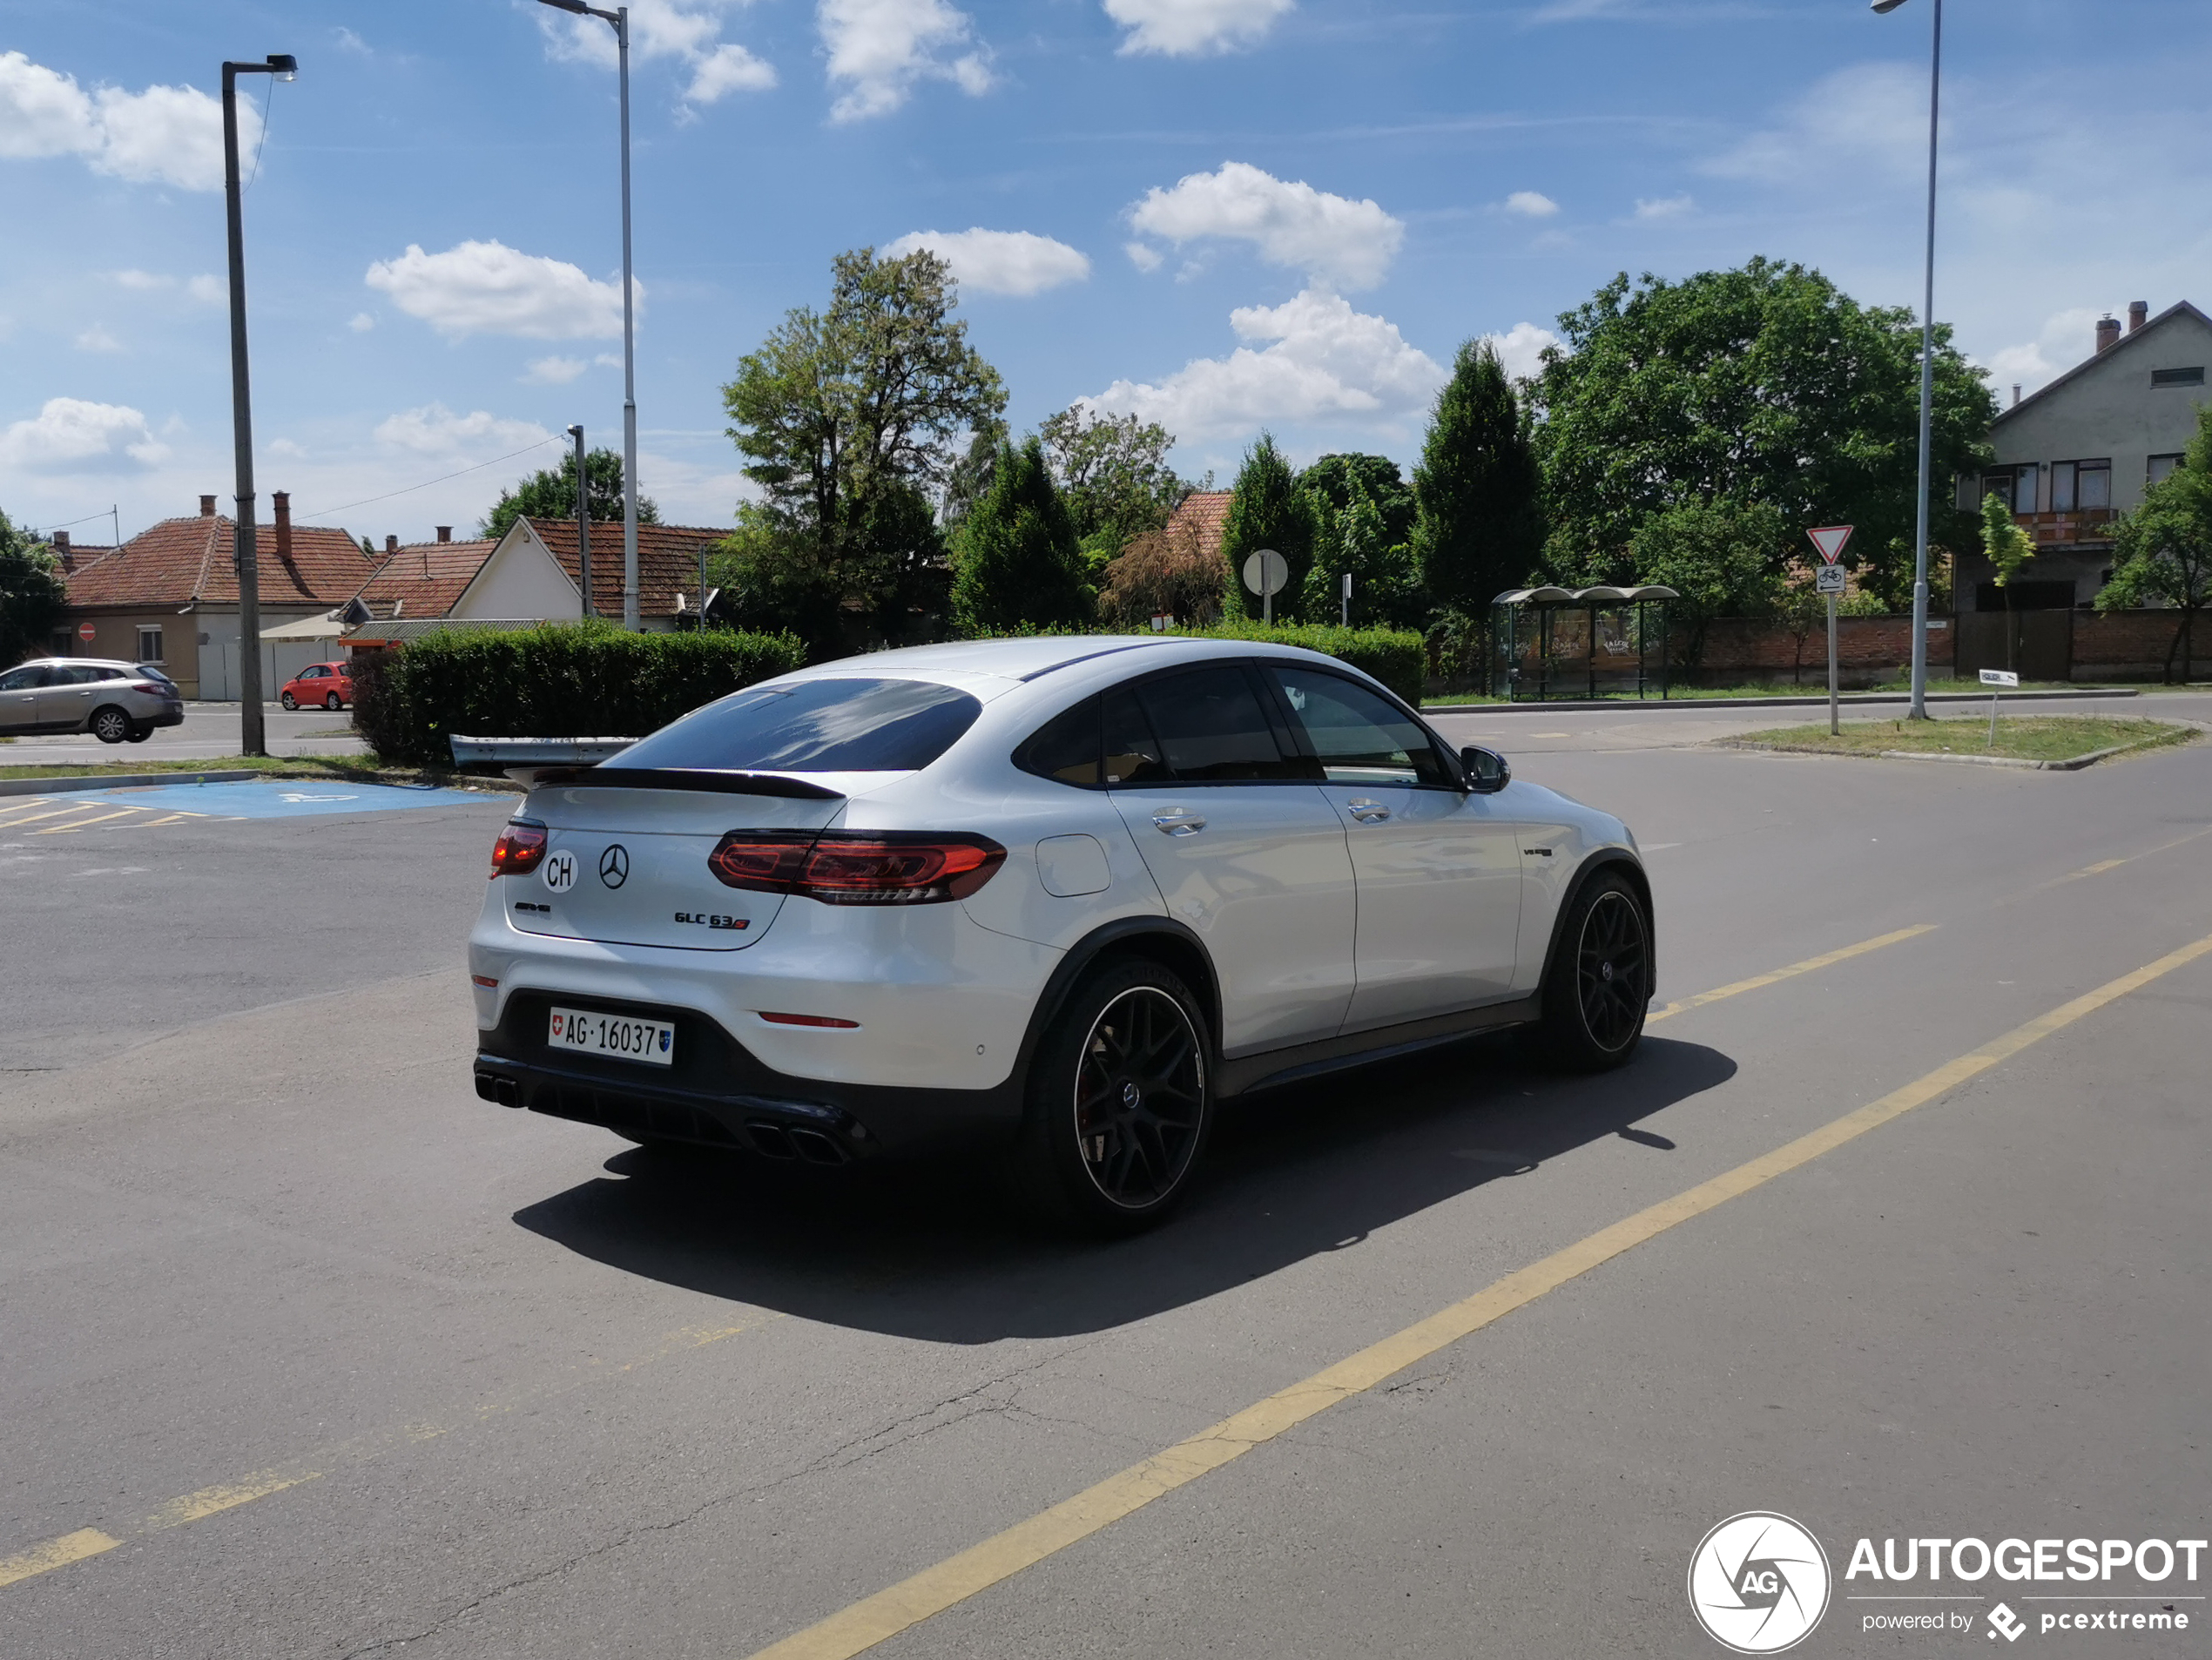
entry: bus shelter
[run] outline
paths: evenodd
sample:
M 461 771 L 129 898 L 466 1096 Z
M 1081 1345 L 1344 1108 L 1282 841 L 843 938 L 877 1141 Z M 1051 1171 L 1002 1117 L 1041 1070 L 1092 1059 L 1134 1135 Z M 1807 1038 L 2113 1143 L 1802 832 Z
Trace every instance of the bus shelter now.
M 1629 586 L 1599 585 L 1576 590 L 1551 585 L 1507 591 L 1494 600 L 1492 685 L 1510 701 L 1634 696 L 1639 699 L 1669 695 L 1668 602 L 1679 597 L 1676 590 L 1656 584 Z

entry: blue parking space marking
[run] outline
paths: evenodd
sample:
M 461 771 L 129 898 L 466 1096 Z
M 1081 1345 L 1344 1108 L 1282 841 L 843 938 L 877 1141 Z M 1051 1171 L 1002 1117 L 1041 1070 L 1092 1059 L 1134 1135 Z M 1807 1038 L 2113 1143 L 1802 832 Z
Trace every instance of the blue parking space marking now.
M 71 805 L 99 805 L 219 818 L 258 820 L 347 814 L 482 804 L 500 798 L 462 791 L 318 780 L 279 779 L 135 787 L 70 796 Z

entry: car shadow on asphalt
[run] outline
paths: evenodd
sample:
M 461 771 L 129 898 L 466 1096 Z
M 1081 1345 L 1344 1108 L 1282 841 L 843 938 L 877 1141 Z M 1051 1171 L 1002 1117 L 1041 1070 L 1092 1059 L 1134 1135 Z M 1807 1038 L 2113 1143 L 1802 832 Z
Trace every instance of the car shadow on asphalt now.
M 1621 1137 L 1663 1158 L 1676 1144 L 1637 1124 L 1724 1083 L 1737 1070 L 1733 1059 L 1703 1045 L 1647 1038 L 1631 1066 L 1602 1076 L 1563 1078 L 1533 1063 L 1511 1037 L 1493 1038 L 1242 1099 L 1222 1116 L 1200 1183 L 1182 1210 L 1158 1230 L 1134 1238 L 1102 1244 L 1044 1235 L 1020 1222 L 987 1178 L 937 1163 L 822 1171 L 731 1156 L 625 1150 L 610 1157 L 603 1175 L 515 1212 L 520 1226 L 624 1272 L 831 1325 L 934 1341 L 967 1344 L 1083 1333 L 1125 1325 L 1265 1276 L 1320 1252 L 1352 1247 L 1375 1230 L 1604 1137 Z

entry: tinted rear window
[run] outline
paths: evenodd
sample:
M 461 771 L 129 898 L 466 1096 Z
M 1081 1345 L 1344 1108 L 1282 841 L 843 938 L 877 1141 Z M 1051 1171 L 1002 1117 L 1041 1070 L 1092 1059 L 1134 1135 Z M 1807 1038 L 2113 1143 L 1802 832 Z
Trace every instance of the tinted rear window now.
M 1136 685 L 1136 697 L 1163 750 L 1164 764 L 1174 779 L 1185 783 L 1285 779 L 1311 776 L 1311 769 L 1301 759 L 1283 754 L 1252 684 L 1241 666 L 1225 664 L 1148 678 Z
M 968 693 L 940 685 L 907 680 L 852 678 L 810 680 L 788 686 L 748 690 L 705 706 L 655 733 L 603 766 L 608 770 L 634 767 L 786 772 L 912 771 L 928 766 L 965 732 L 981 712 L 981 702 Z

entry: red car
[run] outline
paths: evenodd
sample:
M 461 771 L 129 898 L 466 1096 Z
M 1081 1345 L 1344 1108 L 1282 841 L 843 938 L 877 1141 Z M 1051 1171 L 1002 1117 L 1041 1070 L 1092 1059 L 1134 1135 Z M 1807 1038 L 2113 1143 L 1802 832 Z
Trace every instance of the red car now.
M 318 705 L 335 712 L 353 703 L 354 692 L 348 662 L 332 662 L 309 665 L 281 688 L 280 701 L 286 710 L 296 710 L 304 705 Z

